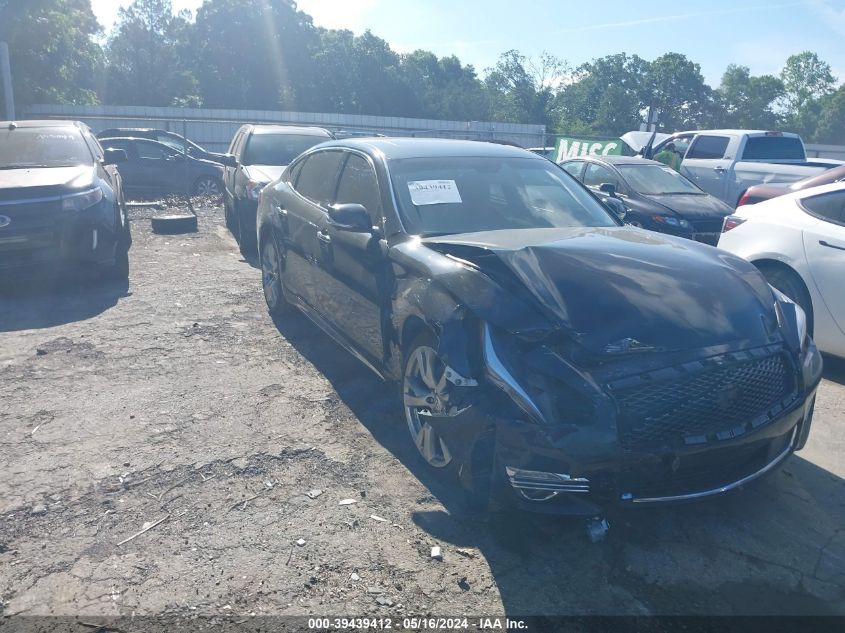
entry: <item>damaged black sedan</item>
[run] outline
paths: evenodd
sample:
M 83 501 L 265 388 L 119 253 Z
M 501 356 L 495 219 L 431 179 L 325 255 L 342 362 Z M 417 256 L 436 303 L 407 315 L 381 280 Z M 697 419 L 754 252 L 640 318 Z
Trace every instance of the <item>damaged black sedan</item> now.
M 476 142 L 412 139 L 352 139 L 325 143 L 301 155 L 261 196 L 257 232 L 266 301 L 275 317 L 296 306 L 379 376 L 398 385 L 410 438 L 430 467 L 454 469 L 475 502 L 500 497 L 530 510 L 594 517 L 609 505 L 643 505 L 694 499 L 726 492 L 771 471 L 806 443 L 822 364 L 800 308 L 772 288 L 750 263 L 709 246 L 624 225 L 577 181 L 553 163 L 517 148 Z

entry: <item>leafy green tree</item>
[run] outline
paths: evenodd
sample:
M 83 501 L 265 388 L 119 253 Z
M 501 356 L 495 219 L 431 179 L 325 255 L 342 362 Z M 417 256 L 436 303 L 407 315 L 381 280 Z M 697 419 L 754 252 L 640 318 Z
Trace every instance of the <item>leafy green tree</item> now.
M 652 106 L 660 110 L 659 124 L 662 129 L 670 132 L 709 126 L 713 124 L 716 110 L 714 106 L 713 91 L 705 82 L 700 69 L 700 65 L 689 60 L 684 55 L 677 53 L 666 53 L 650 63 L 644 76 L 642 97 L 645 107 Z
M 821 99 L 835 90 L 836 80 L 832 74 L 830 65 L 820 59 L 815 53 L 805 51 L 790 56 L 780 74 L 785 90 L 783 101 L 785 112 L 786 125 L 793 131 L 799 132 L 804 138 L 811 139 L 815 134 L 822 108 Z
M 204 103 L 209 107 L 255 109 L 318 110 L 315 86 L 320 80 L 312 60 L 312 52 L 319 48 L 319 36 L 309 16 L 297 9 L 294 0 L 206 0 L 197 13 L 193 39 L 197 53 L 195 71 Z
M 648 69 L 648 62 L 635 55 L 629 56 L 623 53 L 593 60 L 578 67 L 574 81 L 561 92 L 558 98 L 559 117 L 557 127 L 561 133 L 616 136 L 637 128 L 642 118 L 641 112 L 643 108 L 642 81 Z
M 173 15 L 171 0 L 135 0 L 129 7 L 120 9 L 116 30 L 108 44 L 108 61 L 105 90 L 107 102 L 116 104 L 158 106 L 181 105 L 201 105 L 197 82 L 191 71 L 193 61 L 189 43 L 191 29 L 190 14 Z
M 438 59 L 433 53 L 421 50 L 402 56 L 401 73 L 417 104 L 417 116 L 433 118 L 460 120 L 485 120 L 491 118 L 490 103 L 484 84 L 480 81 L 471 65 L 464 66 L 457 57 L 451 56 Z
M 836 92 L 823 98 L 817 127 L 813 140 L 820 143 L 831 144 L 845 144 L 845 85 L 841 85 Z
M 89 0 L 0 0 L 0 40 L 9 44 L 13 76 L 13 89 L 18 107 L 39 103 L 88 104 L 97 103 L 96 78 L 103 62 L 102 50 L 95 38 L 100 34 L 101 28 L 92 12 Z
M 491 99 L 491 107 L 493 118 L 499 121 L 544 124 L 551 128 L 554 122 L 553 110 L 557 94 L 567 75 L 568 68 L 567 63 L 545 52 L 538 60 L 532 60 L 513 49 L 501 55 L 495 67 L 489 69 L 485 81 L 486 86 Z
M 718 125 L 724 127 L 746 129 L 774 129 L 780 125 L 780 116 L 774 109 L 776 102 L 784 96 L 783 81 L 771 75 L 752 76 L 748 67 L 730 64 L 723 76 L 717 94 L 722 110 Z

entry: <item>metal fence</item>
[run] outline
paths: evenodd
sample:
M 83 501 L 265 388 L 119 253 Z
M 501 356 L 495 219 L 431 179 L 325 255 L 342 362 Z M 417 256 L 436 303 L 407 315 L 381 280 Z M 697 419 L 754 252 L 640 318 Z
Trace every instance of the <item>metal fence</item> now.
M 132 106 L 88 106 L 36 105 L 25 109 L 23 119 L 70 119 L 83 121 L 96 132 L 113 127 L 152 127 L 176 132 L 213 151 L 226 151 L 237 129 L 244 123 L 257 123 L 307 125 L 324 127 L 341 134 L 456 138 L 487 141 L 504 141 L 526 147 L 543 146 L 546 138 L 545 126 L 494 122 L 455 121 L 360 115 L 241 110 L 142 107 Z

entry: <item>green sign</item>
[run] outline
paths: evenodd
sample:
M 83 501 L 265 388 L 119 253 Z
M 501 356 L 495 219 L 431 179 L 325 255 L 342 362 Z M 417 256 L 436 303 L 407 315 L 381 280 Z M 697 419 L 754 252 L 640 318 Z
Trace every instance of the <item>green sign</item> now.
M 555 162 L 560 162 L 567 159 L 581 156 L 594 155 L 622 155 L 623 142 L 619 139 L 602 140 L 586 138 L 564 137 L 559 137 L 556 143 L 554 157 Z

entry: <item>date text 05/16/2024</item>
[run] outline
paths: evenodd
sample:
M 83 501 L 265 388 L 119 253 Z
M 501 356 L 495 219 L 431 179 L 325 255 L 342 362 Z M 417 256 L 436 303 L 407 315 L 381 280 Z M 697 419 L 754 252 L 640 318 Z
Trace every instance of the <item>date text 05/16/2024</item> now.
M 389 618 L 381 617 L 321 618 L 317 617 L 308 619 L 308 629 L 315 631 L 355 630 L 388 630 L 423 631 L 472 630 L 474 631 L 528 630 L 527 623 L 523 620 L 495 617 L 482 617 L 474 618 L 460 617 L 452 618 L 430 617 L 421 617 Z

